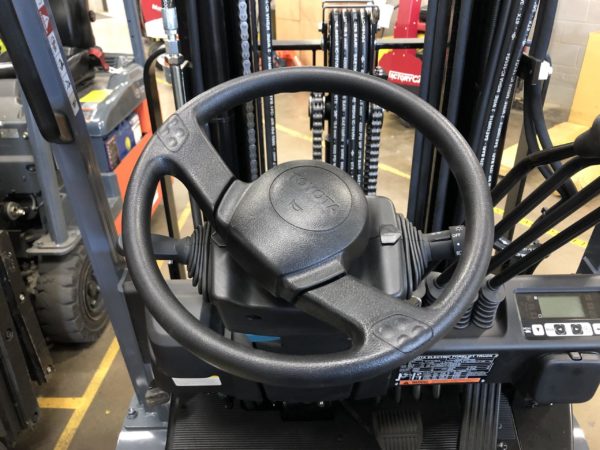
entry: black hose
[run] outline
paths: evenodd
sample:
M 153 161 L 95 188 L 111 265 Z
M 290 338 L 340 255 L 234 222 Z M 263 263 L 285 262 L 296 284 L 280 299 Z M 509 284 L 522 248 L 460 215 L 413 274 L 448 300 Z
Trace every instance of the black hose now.
M 490 87 L 484 95 L 488 101 L 481 106 L 486 106 L 482 111 L 483 126 L 480 129 L 479 139 L 475 144 L 474 148 L 478 154 L 479 159 L 489 184 L 490 184 L 490 167 L 491 155 L 493 151 L 492 138 L 494 131 L 494 125 L 497 120 L 499 100 L 505 80 L 505 75 L 509 68 L 510 63 L 513 50 L 513 46 L 516 36 L 520 34 L 521 23 L 520 19 L 526 9 L 525 2 L 510 2 L 509 15 L 507 22 L 502 34 L 498 35 L 499 46 L 497 56 L 488 67 L 489 71 L 493 66 L 493 73 L 488 73 L 489 77 L 486 81 L 486 87 Z
M 156 59 L 161 55 L 165 53 L 165 46 L 163 44 L 147 57 L 143 70 L 143 80 L 149 112 L 151 128 L 154 133 L 158 127 L 162 124 L 162 117 L 156 84 L 154 78 Z
M 515 208 L 505 215 L 501 221 L 495 226 L 495 239 L 497 239 L 510 229 L 516 225 L 520 219 L 530 212 L 553 192 L 557 186 L 563 183 L 565 179 L 580 171 L 584 168 L 594 165 L 600 164 L 600 158 L 583 158 L 578 156 L 571 159 L 554 174 L 554 176 L 546 180 L 541 184 L 529 195 L 518 204 Z
M 532 169 L 551 162 L 568 158 L 575 156 L 574 145 L 570 143 L 542 152 L 533 153 L 522 159 L 514 166 L 492 190 L 492 201 L 495 206 L 513 188 L 515 184 L 529 173 Z
M 471 146 L 477 153 L 481 146 L 484 125 L 484 121 L 487 116 L 488 106 L 491 95 L 494 77 L 497 69 L 497 64 L 501 50 L 503 41 L 502 37 L 506 35 L 506 29 L 513 9 L 509 5 L 504 5 L 500 10 L 496 26 L 492 33 L 496 38 L 493 42 L 486 63 L 486 69 L 485 73 L 476 104 L 474 116 L 474 121 L 469 138 L 469 142 Z
M 514 277 L 522 273 L 532 266 L 538 263 L 553 252 L 588 229 L 600 222 L 600 208 L 597 208 L 573 224 L 524 257 L 501 272 L 489 281 L 490 288 L 497 288 Z
M 429 185 L 432 156 L 432 151 L 423 134 L 416 130 L 413 148 L 413 163 L 411 169 L 411 174 L 407 213 L 407 218 L 419 229 L 426 230 L 426 206 L 428 202 L 427 193 Z M 434 41 L 437 30 L 437 26 L 431 26 L 426 29 L 421 74 L 421 82 L 419 88 L 419 97 L 433 104 L 430 98 L 430 87 L 432 75 Z M 428 5 L 427 14 L 427 23 L 436 25 L 438 12 L 438 2 L 436 1 Z
M 528 149 L 528 154 L 534 154 L 540 151 L 537 140 L 536 134 L 533 123 L 528 118 L 532 114 L 529 112 L 531 107 L 528 101 L 524 101 L 523 126 Z M 545 165 L 542 165 L 537 168 L 543 176 L 547 179 L 551 177 L 555 172 L 549 167 Z M 568 194 L 562 186 L 558 190 L 562 198 L 567 198 Z M 524 99 L 526 99 L 528 87 L 526 83 L 524 90 Z
M 517 71 L 527 36 L 531 28 L 535 11 L 537 0 L 530 0 L 520 14 L 519 22 L 513 32 L 516 36 L 513 40 L 509 53 L 506 54 L 506 58 L 509 62 L 503 68 L 504 75 L 498 75 L 498 83 L 497 92 L 500 91 L 492 125 L 488 145 L 491 146 L 491 151 L 487 153 L 484 165 L 484 171 L 488 177 L 488 183 L 491 187 L 495 184 L 498 171 L 500 166 L 499 161 L 502 154 L 503 140 L 505 128 L 514 93 L 515 82 L 517 75 Z
M 530 228 L 514 240 L 504 249 L 492 257 L 488 270 L 489 273 L 501 266 L 513 256 L 517 252 L 536 239 L 537 239 L 552 227 L 567 217 L 576 209 L 587 203 L 588 201 L 597 196 L 600 191 L 600 178 L 598 178 L 580 191 L 574 196 L 563 202 L 551 211 L 544 215 Z
M 453 57 L 452 58 L 452 77 L 450 83 L 446 113 L 446 117 L 456 126 L 457 125 L 458 117 L 462 95 L 463 75 L 466 63 L 466 54 L 471 20 L 473 9 L 474 0 L 463 0 L 460 6 Z M 450 176 L 450 171 L 446 161 L 442 159 L 440 165 L 435 205 L 446 205 L 446 201 Z M 432 229 L 437 230 L 442 229 L 445 212 L 445 208 L 435 208 L 432 221 Z
M 187 13 L 186 18 L 187 29 L 189 37 L 190 61 L 192 61 L 191 67 L 192 79 L 192 97 L 197 95 L 204 91 L 204 86 L 201 59 L 200 36 L 198 16 L 197 0 L 186 0 L 185 9 Z
M 148 108 L 151 127 L 153 133 L 163 124 L 158 91 L 155 77 L 156 63 L 157 58 L 165 53 L 165 46 L 161 45 L 147 57 L 143 69 L 143 80 Z M 178 239 L 180 235 L 174 210 L 175 206 L 170 177 L 164 177 L 160 180 L 160 185 L 168 236 Z M 169 264 L 169 272 L 171 279 L 179 279 L 183 278 L 182 268 L 177 264 Z
M 527 108 L 524 108 L 524 121 L 530 121 L 536 134 L 539 138 L 543 150 L 552 148 L 553 146 L 543 114 L 543 107 L 542 88 L 538 82 L 534 85 L 526 83 L 524 90 L 524 103 Z M 541 2 L 529 54 L 533 58 L 539 60 L 543 60 L 547 54 L 550 41 L 558 4 L 558 0 L 546 0 Z M 567 180 L 559 191 L 562 197 L 566 198 L 575 194 L 577 190 L 572 180 Z M 554 170 L 558 170 L 561 166 L 561 162 L 555 162 L 551 164 Z M 531 147 L 535 142 L 534 150 L 540 150 L 534 138 L 532 143 L 528 141 L 531 152 Z M 547 178 L 547 171 L 543 171 L 543 175 Z

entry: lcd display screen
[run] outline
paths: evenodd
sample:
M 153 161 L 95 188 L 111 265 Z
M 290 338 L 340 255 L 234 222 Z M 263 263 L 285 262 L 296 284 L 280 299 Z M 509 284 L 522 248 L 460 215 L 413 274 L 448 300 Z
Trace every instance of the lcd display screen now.
M 585 314 L 581 298 L 578 296 L 563 296 L 557 295 L 547 296 L 537 295 L 541 313 L 544 318 L 584 318 Z

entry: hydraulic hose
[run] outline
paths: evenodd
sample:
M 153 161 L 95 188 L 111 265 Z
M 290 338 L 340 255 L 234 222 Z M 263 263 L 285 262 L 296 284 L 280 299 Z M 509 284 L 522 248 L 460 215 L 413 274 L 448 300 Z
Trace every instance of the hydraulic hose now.
M 519 63 L 528 33 L 531 27 L 537 0 L 531 0 L 519 9 L 515 21 L 514 28 L 507 38 L 504 62 L 502 68 L 496 75 L 496 92 L 500 94 L 494 95 L 492 104 L 493 112 L 490 116 L 492 120 L 487 141 L 487 149 L 484 164 L 484 171 L 488 177 L 488 185 L 493 186 L 495 182 L 495 176 L 497 168 L 498 153 L 500 149 L 508 111 L 512 102 L 514 90 L 514 81 L 516 77 Z M 488 136 L 487 132 L 484 136 Z
M 487 116 L 488 106 L 490 100 L 494 77 L 497 70 L 497 63 L 499 59 L 503 42 L 502 36 L 505 36 L 510 17 L 516 15 L 512 8 L 508 5 L 504 5 L 500 10 L 500 12 L 493 35 L 497 37 L 493 42 L 490 51 L 486 64 L 487 68 L 480 91 L 474 116 L 475 120 L 470 135 L 469 142 L 475 151 L 479 152 L 482 146 L 484 121 Z M 482 160 L 479 153 L 480 161 Z
M 545 121 L 543 113 L 543 105 L 542 88 L 538 82 L 534 85 L 526 83 L 524 90 L 524 122 L 531 121 L 531 125 L 540 141 L 543 150 L 552 149 L 553 145 Z M 538 60 L 542 60 L 546 57 L 551 37 L 558 4 L 558 0 L 546 0 L 541 2 L 533 38 L 529 53 L 531 57 Z M 578 191 L 571 180 L 567 180 L 563 185 L 559 191 L 562 197 L 566 198 L 573 195 Z M 531 151 L 540 151 L 536 139 L 528 138 L 528 145 Z M 551 165 L 554 170 L 558 170 L 561 166 L 561 162 L 554 162 Z M 541 172 L 547 179 L 548 171 L 545 170 Z
M 456 126 L 457 125 L 459 108 L 462 91 L 463 77 L 466 61 L 465 57 L 467 49 L 470 26 L 473 8 L 473 0 L 465 0 L 461 3 L 458 21 L 457 34 L 454 48 L 452 77 L 450 83 L 446 113 L 446 117 Z M 447 196 L 450 173 L 448 165 L 446 161 L 442 159 L 440 165 L 436 197 L 436 205 L 445 205 Z M 445 208 L 436 208 L 433 214 L 432 229 L 437 230 L 442 229 Z
M 153 132 L 162 124 L 162 118 L 159 101 L 158 94 L 156 87 L 156 83 L 152 84 L 152 79 L 154 76 L 156 60 L 160 55 L 165 54 L 166 50 L 164 45 L 162 45 L 147 57 L 143 70 L 143 79 L 146 95 L 146 99 L 150 113 L 151 128 Z

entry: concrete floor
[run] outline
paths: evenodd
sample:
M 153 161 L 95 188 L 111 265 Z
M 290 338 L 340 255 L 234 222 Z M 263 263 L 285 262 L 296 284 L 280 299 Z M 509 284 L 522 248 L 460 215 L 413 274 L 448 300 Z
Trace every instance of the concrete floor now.
M 109 327 L 98 342 L 89 346 L 54 346 L 52 350 L 56 370 L 50 382 L 39 388 L 40 401 L 46 404 L 36 430 L 22 434 L 17 449 L 100 450 L 114 448 L 132 393 L 131 385 L 121 353 L 117 352 L 113 331 Z M 399 213 L 406 210 L 414 131 L 404 126 L 394 115 L 386 113 L 382 139 L 381 162 L 393 170 L 380 171 L 378 194 L 392 198 Z M 307 96 L 303 94 L 286 94 L 277 97 L 278 142 L 280 161 L 311 158 L 307 114 Z M 561 249 L 539 266 L 538 273 L 571 273 L 575 271 L 583 252 L 581 247 L 570 244 Z M 600 449 L 600 427 L 596 422 L 596 414 L 600 409 L 600 394 L 591 401 L 574 407 L 576 415 L 589 440 L 591 449 Z M 102 31 L 109 30 L 114 36 L 106 43 L 99 39 L 99 44 L 108 50 L 116 51 L 122 48 L 113 42 L 129 44 L 124 26 L 112 27 L 108 21 L 100 20 L 95 25 L 97 36 L 106 36 Z M 517 141 L 520 130 L 520 111 L 513 111 L 506 146 Z M 181 185 L 176 185 L 178 215 L 186 216 L 187 195 Z M 153 227 L 156 231 L 164 231 L 163 211 L 159 210 L 154 214 Z M 164 85 L 160 90 L 165 96 L 163 103 L 166 114 L 173 110 L 168 98 L 168 90 Z M 540 182 L 540 177 L 534 173 L 527 182 L 527 193 Z M 570 220 L 556 227 L 562 230 L 571 222 L 592 209 L 587 206 Z M 192 230 L 190 216 L 182 225 L 182 234 L 187 236 Z M 593 203 L 597 207 L 600 202 L 597 198 Z M 519 226 L 519 233 L 526 228 Z M 582 239 L 589 238 L 587 233 Z

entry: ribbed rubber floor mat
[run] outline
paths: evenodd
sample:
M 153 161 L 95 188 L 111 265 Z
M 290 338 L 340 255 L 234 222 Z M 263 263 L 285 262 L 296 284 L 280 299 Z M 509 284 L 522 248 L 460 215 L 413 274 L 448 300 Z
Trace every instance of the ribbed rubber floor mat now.
M 179 408 L 171 425 L 166 448 L 174 450 L 212 449 L 279 450 L 319 450 L 338 449 L 377 450 L 378 446 L 374 438 L 363 428 L 359 425 L 340 407 L 333 420 L 313 421 L 283 421 L 278 411 L 246 411 L 238 407 L 226 410 L 224 402 L 215 395 L 199 396 L 188 402 L 185 408 Z
M 420 412 L 416 411 L 401 410 L 397 409 L 378 410 L 373 416 L 373 429 L 382 450 L 419 450 L 423 437 L 423 427 Z
M 492 450 L 496 449 L 500 408 L 501 390 L 501 385 L 492 383 L 480 383 L 482 384 L 468 385 L 465 389 L 465 396 L 463 412 L 463 417 L 460 434 L 459 450 Z
M 456 450 L 458 447 L 459 427 L 460 425 L 458 421 L 451 423 L 442 423 L 426 427 L 424 431 L 424 438 L 422 443 L 421 450 Z
M 504 394 L 502 394 L 500 402 L 499 420 L 498 429 L 498 441 L 516 441 L 518 437 L 517 436 L 515 424 L 511 406 L 508 400 Z

